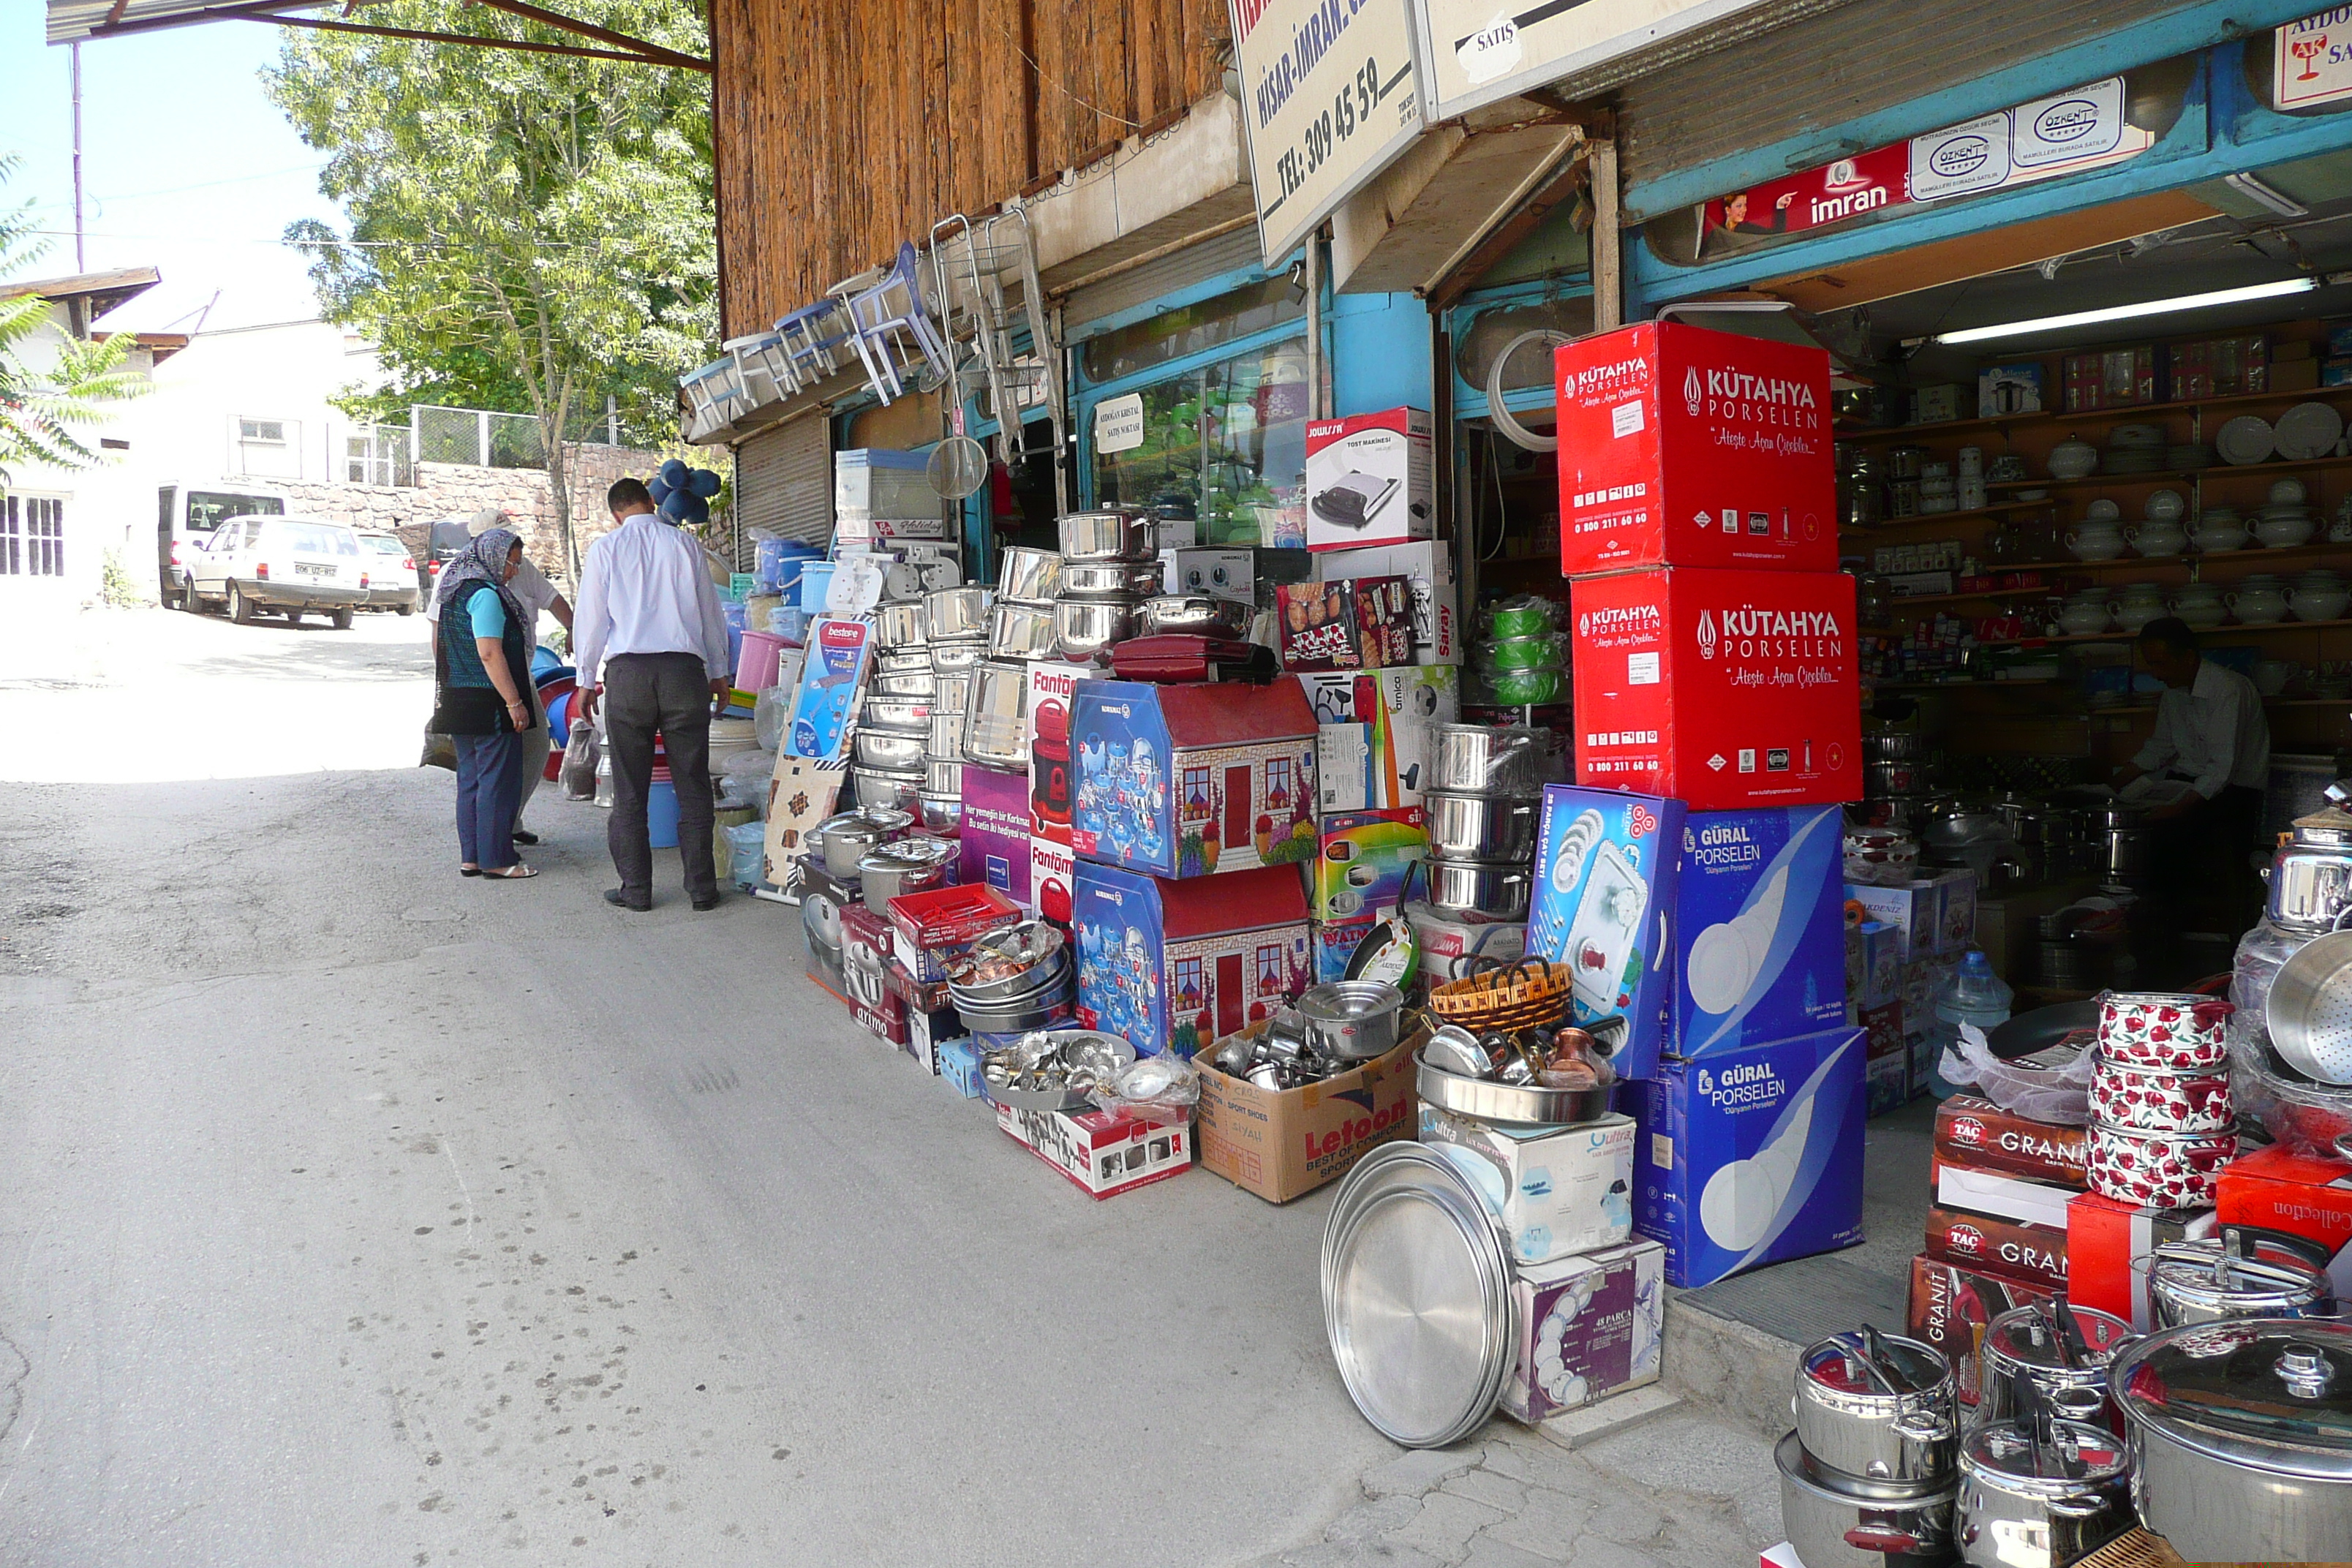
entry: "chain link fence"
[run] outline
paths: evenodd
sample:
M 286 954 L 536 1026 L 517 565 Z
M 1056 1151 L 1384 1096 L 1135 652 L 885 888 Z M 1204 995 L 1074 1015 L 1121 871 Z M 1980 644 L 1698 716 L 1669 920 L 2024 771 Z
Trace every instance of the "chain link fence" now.
M 541 426 L 534 416 L 434 405 L 412 405 L 415 458 L 417 461 L 510 468 L 546 468 L 547 454 Z

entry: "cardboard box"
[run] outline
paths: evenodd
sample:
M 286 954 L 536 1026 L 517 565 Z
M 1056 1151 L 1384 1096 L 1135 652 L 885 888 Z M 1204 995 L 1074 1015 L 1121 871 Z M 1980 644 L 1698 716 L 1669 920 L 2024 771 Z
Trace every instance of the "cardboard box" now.
M 1620 1244 L 1632 1237 L 1632 1181 L 1636 1123 L 1628 1116 L 1612 1114 L 1590 1123 L 1557 1128 L 1514 1128 L 1476 1122 L 1424 1103 L 1420 1113 L 1420 1142 L 1442 1148 L 1475 1185 L 1500 1221 L 1517 1262 L 1527 1266 Z
M 1394 575 L 1279 584 L 1276 592 L 1279 656 L 1286 671 L 1374 669 L 1412 663 L 1412 610 L 1409 580 Z
M 1457 667 L 1437 664 L 1349 672 L 1302 673 L 1294 677 L 1318 721 L 1318 766 L 1321 808 L 1326 814 L 1419 805 L 1431 763 L 1435 727 L 1459 719 L 1460 679 Z
M 1171 595 L 1201 595 L 1261 608 L 1273 608 L 1275 587 L 1279 584 L 1309 580 L 1316 574 L 1312 554 L 1301 548 L 1200 548 L 1163 549 L 1160 553 L 1166 568 L 1165 591 Z
M 1555 351 L 1562 572 L 1569 576 L 1667 564 L 1828 573 L 1837 564 L 1836 506 L 1829 357 L 1824 350 L 1725 333 L 1680 323 L 1654 321 L 1590 337 Z
M 1835 1026 L 1844 1018 L 1846 997 L 1844 950 L 1842 813 L 1836 807 L 1787 807 L 1736 812 L 1688 812 L 1682 826 L 1680 859 L 1667 911 L 1675 975 L 1669 1026 L 1677 1055 L 1699 1059 L 1748 1041 L 1784 1039 Z
M 1521 1336 L 1514 1374 L 1505 1386 L 1500 1406 L 1505 1413 L 1529 1426 L 1659 1379 L 1661 1359 L 1664 1248 L 1653 1241 L 1640 1241 L 1516 1270 L 1513 1286 Z
M 1421 949 L 1420 981 L 1427 986 L 1462 978 L 1471 960 L 1490 960 L 1506 966 L 1517 961 L 1526 952 L 1527 925 L 1516 922 L 1467 923 L 1443 914 L 1423 900 L 1415 900 L 1404 907 Z
M 1861 1210 L 1865 1090 L 1861 1032 L 1839 1029 L 1783 1042 L 1748 1046 L 1700 1062 L 1668 1057 L 1641 1087 L 1634 1188 L 1636 1228 L 1666 1245 L 1668 1281 L 1680 1287 L 1702 1286 L 1750 1268 L 1856 1245 L 1863 1239 Z
M 1986 1099 L 1957 1094 L 1938 1105 L 1934 1130 L 1934 1153 L 1938 1161 L 1972 1169 L 2005 1173 L 2078 1188 L 2086 1184 L 2086 1129 L 2041 1121 L 2003 1110 Z
M 1964 388 L 1958 384 L 1946 383 L 1921 386 L 1914 389 L 1912 423 L 1923 425 L 1954 421 L 1962 417 Z
M 1898 1002 L 1902 958 L 1897 932 L 1890 924 L 1867 919 L 1849 927 L 1850 960 L 1849 1001 L 1865 1010 L 1881 1008 Z
M 1000 1128 L 1097 1201 L 1179 1175 L 1192 1165 L 1192 1134 L 1189 1123 L 1161 1125 L 1104 1110 L 1042 1112 L 999 1105 L 996 1111 Z
M 1297 684 L 1281 679 L 1263 687 L 1212 683 L 1163 685 L 1104 679 L 1079 682 L 1073 697 L 1072 729 L 1078 765 L 1073 802 L 1072 847 L 1079 858 L 1167 878 L 1190 878 L 1309 860 L 1315 850 L 1317 725 Z
M 959 882 L 994 889 L 1025 911 L 1034 910 L 1030 861 L 1032 813 L 1031 781 L 1027 774 L 966 764 L 961 771 L 962 814 L 959 829 Z
M 1066 847 L 1070 844 L 1075 772 L 1071 765 L 1069 726 L 1073 697 L 1077 681 L 1101 677 L 1105 672 L 1095 667 L 1041 659 L 1028 664 L 1024 711 L 1031 734 L 1029 782 L 1031 837 L 1049 839 Z
M 2219 1224 L 2252 1226 L 2297 1237 L 2319 1245 L 2332 1258 L 2329 1272 L 2339 1298 L 2352 1299 L 2352 1162 L 2328 1155 L 2303 1152 L 2280 1143 L 2241 1157 L 2221 1170 L 2217 1210 Z
M 2146 1288 L 2147 1275 L 2134 1267 L 2136 1259 L 2148 1258 L 2159 1244 L 2211 1235 L 2215 1226 L 2213 1211 L 2168 1210 L 2138 1206 L 2087 1191 L 2075 1195 L 2068 1205 L 2069 1300 L 2130 1321 L 2137 1331 L 2147 1332 L 2152 1326 Z
M 1938 1261 L 1923 1254 L 1914 1258 L 1909 1288 L 1906 1317 L 1908 1336 L 1941 1352 L 1954 1367 L 1961 1402 L 1973 1406 L 1979 1397 L 1979 1344 L 1982 1328 L 1993 1319 L 2017 1307 L 2052 1299 L 2055 1289 L 1984 1270 Z M 2104 1306 L 2083 1296 L 2079 1288 L 2070 1292 L 2070 1300 L 2084 1306 Z
M 1871 921 L 1888 926 L 1895 955 L 1902 963 L 1948 953 L 1956 956 L 1971 942 L 1976 924 L 1976 883 L 1973 872 L 1956 869 L 1894 887 L 1853 883 L 1845 884 L 1844 897 Z
M 1860 700 L 1856 662 L 1854 578 L 1840 573 L 1730 571 L 1673 568 L 1578 579 L 1570 589 L 1576 641 L 1572 667 L 1579 784 L 1679 797 L 1695 811 L 1838 803 L 1861 798 Z
M 1372 918 L 1341 921 L 1317 921 L 1310 923 L 1310 943 L 1315 984 L 1333 982 L 1346 978 L 1346 971 L 1360 943 L 1376 929 L 1380 921 Z
M 840 916 L 843 933 L 843 973 L 851 1018 L 880 1038 L 903 1047 L 907 1038 L 907 1004 L 888 988 L 887 975 L 894 950 L 894 938 L 889 923 L 860 903 L 845 906 Z
M 1900 1003 L 1890 1002 L 1873 1008 L 1856 1009 L 1854 1022 L 1865 1033 L 1865 1058 L 1874 1063 L 1891 1058 L 1905 1058 L 1905 1039 Z
M 1293 867 L 1276 866 L 1181 880 L 1156 878 L 1083 859 L 1076 865 L 1073 890 L 1073 922 L 1078 967 L 1076 1005 L 1082 1026 L 1119 1035 L 1145 1056 L 1173 1050 L 1181 1057 L 1274 1012 L 1306 988 L 1311 970 L 1307 911 L 1300 873 Z
M 2014 1223 L 2063 1230 L 2072 1199 L 2083 1190 L 2082 1186 L 1951 1163 L 1931 1155 L 1930 1191 L 1936 1205 Z
M 1023 911 L 1006 894 L 981 884 L 968 884 L 900 895 L 887 901 L 893 935 L 891 955 L 917 980 L 929 983 L 946 979 L 945 960 L 968 948 L 981 934 L 1019 921 Z
M 1449 542 L 1429 539 L 1408 543 L 1328 552 L 1315 557 L 1316 575 L 1325 579 L 1405 576 L 1412 599 L 1412 661 L 1420 666 L 1459 665 L 1463 660 L 1464 635 L 1459 602 L 1459 587 Z
M 1866 1115 L 1874 1118 L 1902 1108 L 1909 1100 L 1909 1064 L 1907 1054 L 1899 1053 L 1892 1056 L 1867 1058 L 1865 1064 Z
M 946 1042 L 967 1037 L 960 1016 L 951 1007 L 924 1010 L 909 1004 L 907 1013 L 907 1037 L 904 1043 L 906 1050 L 926 1070 L 936 1076 L 940 1070 L 939 1049 Z
M 976 1037 L 965 1036 L 942 1042 L 937 1047 L 936 1060 L 939 1076 L 961 1097 L 968 1099 L 984 1099 L 984 1081 L 982 1076 L 981 1046 Z
M 1427 856 L 1428 836 L 1421 807 L 1326 814 L 1318 831 L 1318 854 L 1309 870 L 1309 899 L 1311 918 L 1322 922 L 1355 922 L 1373 921 L 1400 908 L 1410 869 Z
M 2063 1290 L 2067 1283 L 2067 1233 L 2065 1227 L 2032 1225 L 1936 1206 L 1927 1217 L 1925 1253 L 1937 1261 L 1992 1272 L 2030 1284 Z
M 1066 843 L 1037 837 L 1030 842 L 1030 867 L 1033 903 L 1038 916 L 1067 930 L 1070 925 L 1076 861 L 1074 852 Z
M 1664 910 L 1672 905 L 1685 812 L 1680 801 L 1557 784 L 1545 787 L 1534 870 L 1536 889 L 1524 937 L 1525 952 L 1568 967 L 1573 977 L 1570 1017 L 1579 1025 L 1620 1014 L 1627 1019 L 1627 1036 L 1616 1060 L 1621 1075 L 1647 1078 L 1669 1046 L 1673 984 Z
M 1981 367 L 1978 373 L 1977 418 L 1989 418 L 2042 411 L 2043 367 L 2038 361 Z
M 1433 483 L 1433 420 L 1426 410 L 1402 407 L 1332 420 L 1309 421 L 1306 427 L 1307 543 L 1310 550 L 1322 551 L 1397 543 L 1432 537 L 1435 531 Z
M 1426 1036 L 1415 1035 L 1380 1059 L 1290 1090 L 1270 1090 L 1202 1066 L 1197 1131 L 1200 1162 L 1203 1167 L 1272 1203 L 1285 1203 L 1339 1178 L 1368 1151 L 1384 1142 L 1413 1136 L 1417 1104 L 1412 1053 Z

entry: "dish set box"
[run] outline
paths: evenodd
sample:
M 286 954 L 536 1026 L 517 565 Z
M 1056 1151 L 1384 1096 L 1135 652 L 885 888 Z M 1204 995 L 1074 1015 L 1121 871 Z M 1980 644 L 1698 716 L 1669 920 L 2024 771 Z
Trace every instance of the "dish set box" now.
M 1567 576 L 1668 565 L 1832 573 L 1838 556 L 1830 357 L 1824 350 L 1720 332 L 1677 322 L 1650 322 L 1582 339 L 1555 351 L 1562 572 Z
M 1385 1142 L 1414 1136 L 1418 1103 L 1413 1054 L 1428 1036 L 1421 1030 L 1379 1058 L 1291 1089 L 1267 1089 L 1202 1063 L 1196 1129 L 1197 1158 L 1202 1166 L 1272 1203 L 1283 1204 L 1340 1178 L 1369 1151 Z M 1262 1019 L 1237 1032 L 1255 1036 L 1267 1026 Z
M 1210 683 L 1166 685 L 1114 680 L 1078 681 L 1071 696 L 1069 731 L 1075 766 L 1070 843 L 1077 857 L 1163 878 L 1197 878 L 1260 867 L 1303 863 L 1315 854 L 1317 724 L 1297 683 L 1280 679 L 1265 686 Z
M 1100 1109 L 1053 1111 L 1019 1109 L 999 1103 L 995 1110 L 1000 1128 L 1095 1199 L 1106 1198 L 1178 1175 L 1193 1164 L 1193 1134 L 1189 1122 L 1160 1123 Z
M 1529 1426 L 1659 1379 L 1661 1374 L 1664 1248 L 1654 1241 L 1642 1239 L 1513 1269 L 1520 1336 L 1516 1366 L 1503 1391 L 1499 1409 Z
M 1382 918 L 1399 911 L 1414 866 L 1426 858 L 1428 835 L 1422 809 L 1412 807 L 1396 810 L 1325 813 L 1318 834 L 1318 853 L 1309 870 L 1310 909 L 1314 924 L 1315 975 L 1318 983 L 1341 980 L 1352 954 Z
M 1309 921 L 1302 879 L 1297 867 L 1273 866 L 1207 878 L 1167 879 L 1081 858 L 1075 866 L 1071 918 L 1077 968 L 1076 1005 L 1081 1026 L 1120 1036 L 1144 1056 L 1171 1051 L 1189 1058 L 1203 1046 L 1272 1015 L 1308 986 L 1311 963 Z

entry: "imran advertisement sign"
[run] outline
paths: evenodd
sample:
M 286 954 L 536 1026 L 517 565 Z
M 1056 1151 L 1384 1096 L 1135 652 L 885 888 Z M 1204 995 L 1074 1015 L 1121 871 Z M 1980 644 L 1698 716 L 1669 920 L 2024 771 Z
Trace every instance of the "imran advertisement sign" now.
M 1792 237 L 1877 214 L 2008 188 L 2122 161 L 2151 147 L 2156 136 L 2126 123 L 2125 79 L 2115 77 L 1738 191 L 1703 204 L 1697 260 L 1738 254 Z

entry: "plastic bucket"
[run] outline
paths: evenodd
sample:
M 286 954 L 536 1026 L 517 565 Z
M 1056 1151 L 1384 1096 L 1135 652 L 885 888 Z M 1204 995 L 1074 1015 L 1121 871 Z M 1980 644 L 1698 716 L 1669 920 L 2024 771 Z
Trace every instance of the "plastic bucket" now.
M 780 654 L 786 644 L 783 637 L 772 632 L 748 630 L 743 633 L 734 683 L 736 689 L 757 693 L 776 685 Z
M 724 838 L 730 849 L 731 880 L 747 887 L 756 885 L 764 879 L 764 850 L 766 826 L 760 821 L 724 828 Z
M 803 567 L 800 578 L 799 603 L 803 611 L 814 614 L 824 611 L 835 567 L 835 563 L 811 560 Z
M 655 848 L 677 847 L 679 843 L 679 805 L 675 783 L 666 779 L 657 779 L 649 785 L 646 805 L 649 845 Z

